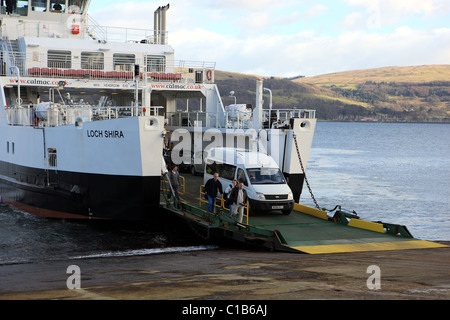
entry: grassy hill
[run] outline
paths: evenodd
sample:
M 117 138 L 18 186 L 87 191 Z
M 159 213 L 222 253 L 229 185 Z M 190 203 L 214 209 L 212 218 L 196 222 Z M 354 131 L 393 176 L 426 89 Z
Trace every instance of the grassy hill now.
M 389 121 L 443 121 L 450 118 L 450 65 L 430 65 L 432 66 L 392 67 L 342 72 L 291 80 L 279 78 L 264 78 L 264 87 L 271 89 L 273 94 L 273 108 L 307 108 L 317 110 L 317 118 L 327 120 L 360 120 L 369 119 Z M 234 98 L 229 97 L 229 92 L 234 91 L 238 103 L 255 103 L 255 89 L 257 76 L 220 71 L 216 71 L 216 82 L 225 104 L 234 103 Z M 266 94 L 264 100 L 269 101 Z
M 407 82 L 420 83 L 438 81 L 450 81 L 450 65 L 425 65 L 423 66 L 393 67 L 386 67 L 373 69 L 357 70 L 326 74 L 317 76 L 300 78 L 293 80 L 298 83 L 306 83 L 325 86 L 338 85 L 350 85 L 361 84 L 370 81 L 379 83 L 382 82 Z
M 349 99 L 366 103 L 372 106 L 372 116 L 377 119 L 388 119 L 422 121 L 430 120 L 437 121 L 442 121 L 450 117 L 450 65 L 430 65 L 426 66 L 390 67 L 342 72 L 292 80 L 297 83 L 314 85 L 329 89 Z
M 346 98 L 330 89 L 308 84 L 300 84 L 286 79 L 278 78 L 270 78 L 258 77 L 264 79 L 264 87 L 272 90 L 273 100 L 273 108 L 286 109 L 296 108 L 299 109 L 315 109 L 318 118 L 330 120 L 342 118 L 342 115 L 351 115 L 366 116 L 369 114 L 368 109 L 369 105 L 365 103 Z M 248 103 L 255 104 L 256 76 L 230 72 L 216 71 L 215 75 L 215 79 L 224 104 L 226 105 L 234 103 L 234 98 L 229 95 L 230 91 L 234 91 L 234 95 L 237 103 Z M 268 107 L 269 97 L 266 92 L 264 98 L 265 102 L 264 107 Z

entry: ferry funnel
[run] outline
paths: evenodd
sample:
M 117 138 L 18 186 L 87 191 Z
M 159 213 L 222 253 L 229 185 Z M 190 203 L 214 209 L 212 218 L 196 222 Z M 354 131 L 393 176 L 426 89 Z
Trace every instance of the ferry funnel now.
M 256 129 L 261 129 L 262 127 L 262 115 L 263 95 L 263 80 L 261 79 L 257 79 L 256 86 L 256 102 L 255 107 L 253 111 L 253 128 Z
M 165 5 L 167 6 L 158 7 L 158 8 L 154 13 L 154 40 L 156 44 L 163 44 L 163 45 L 167 44 L 166 27 L 166 13 L 170 6 L 170 4 Z

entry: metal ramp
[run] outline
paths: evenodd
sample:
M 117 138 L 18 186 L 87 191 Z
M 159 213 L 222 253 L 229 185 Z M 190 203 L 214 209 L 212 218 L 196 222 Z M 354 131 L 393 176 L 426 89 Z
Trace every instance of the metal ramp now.
M 231 217 L 223 205 L 217 205 L 215 213 L 208 213 L 205 202 L 196 200 L 197 205 L 182 199 L 178 200 L 174 196 L 168 199 L 166 194 L 171 188 L 169 181 L 165 175 L 161 181 L 161 206 L 167 210 L 185 220 L 195 232 L 206 240 L 232 240 L 272 250 L 312 254 L 321 254 L 414 249 L 447 247 L 446 245 L 414 238 L 405 226 L 380 222 L 373 222 L 362 220 L 355 214 L 339 210 L 335 212 L 333 217 L 328 216 L 327 212 L 298 204 L 294 204 L 294 209 L 290 215 L 284 215 L 275 213 L 254 215 L 249 214 L 243 223 L 238 223 Z
M 264 229 L 277 230 L 280 237 L 280 241 L 282 245 L 292 250 L 310 254 L 336 253 L 393 250 L 426 248 L 445 247 L 445 245 L 428 241 L 414 239 L 404 226 L 371 222 L 352 218 L 347 223 L 341 222 L 327 216 L 326 212 L 296 204 L 292 213 L 288 216 L 277 215 L 255 216 L 251 218 L 251 224 Z M 339 212 L 340 218 L 349 213 Z

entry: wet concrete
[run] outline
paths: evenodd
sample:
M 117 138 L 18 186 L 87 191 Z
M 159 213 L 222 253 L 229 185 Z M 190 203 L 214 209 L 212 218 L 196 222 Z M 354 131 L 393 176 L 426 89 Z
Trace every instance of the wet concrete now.
M 415 299 L 448 300 L 450 296 L 450 248 L 422 249 L 378 252 L 313 255 L 217 248 L 213 250 L 140 256 L 78 259 L 0 266 L 0 300 L 54 299 L 75 300 L 119 299 L 124 300 L 225 300 L 297 300 L 302 299 L 411 300 Z M 81 289 L 68 290 L 66 282 L 69 276 L 66 272 L 69 265 L 78 265 L 81 271 Z M 369 289 L 366 282 L 372 274 L 367 272 L 371 264 L 380 267 L 380 290 Z

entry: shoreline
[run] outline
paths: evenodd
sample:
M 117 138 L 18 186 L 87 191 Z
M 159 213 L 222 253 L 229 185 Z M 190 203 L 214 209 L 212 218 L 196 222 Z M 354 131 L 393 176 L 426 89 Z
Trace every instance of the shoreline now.
M 448 269 L 450 262 L 450 247 L 443 248 L 308 255 L 291 253 L 259 251 L 218 247 L 210 250 L 132 256 L 91 258 L 33 262 L 25 264 L 1 265 L 2 285 L 0 289 L 0 300 L 199 300 L 310 300 L 446 300 L 450 299 L 450 280 Z M 67 286 L 68 277 L 67 268 L 73 264 L 80 268 L 80 289 L 69 290 Z M 381 272 L 379 290 L 369 289 L 370 266 L 377 266 Z M 443 244 L 450 245 L 450 241 L 442 241 Z

